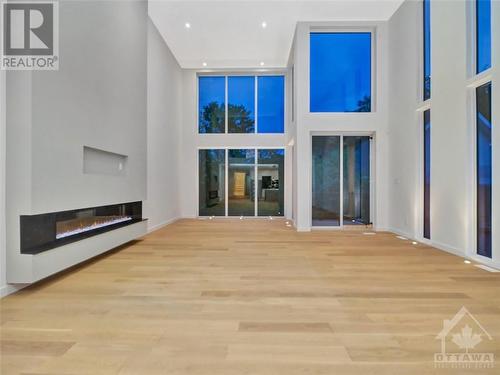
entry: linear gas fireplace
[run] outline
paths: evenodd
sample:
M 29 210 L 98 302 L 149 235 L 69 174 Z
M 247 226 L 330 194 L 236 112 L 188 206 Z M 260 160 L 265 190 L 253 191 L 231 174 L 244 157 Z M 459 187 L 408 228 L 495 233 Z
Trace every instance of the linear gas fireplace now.
M 88 208 L 35 215 L 24 215 L 20 216 L 21 253 L 30 254 L 35 254 L 70 243 L 115 229 L 142 221 L 142 201 L 135 202 Z

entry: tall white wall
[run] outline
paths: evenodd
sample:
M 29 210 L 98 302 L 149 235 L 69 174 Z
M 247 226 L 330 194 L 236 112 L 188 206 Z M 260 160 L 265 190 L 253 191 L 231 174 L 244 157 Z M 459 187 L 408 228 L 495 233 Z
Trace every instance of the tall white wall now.
M 430 104 L 431 116 L 431 244 L 442 249 L 465 256 L 475 257 L 474 180 L 474 88 L 468 87 L 470 66 L 472 55 L 470 44 L 470 1 L 431 1 L 431 71 L 432 87 Z M 421 2 L 406 1 L 389 21 L 389 79 L 390 109 L 389 113 L 390 149 L 389 228 L 417 239 L 422 239 L 422 130 L 422 113 L 416 110 L 421 104 L 421 47 L 422 39 Z M 493 205 L 494 209 L 493 236 L 493 259 L 490 263 L 485 257 L 479 260 L 500 266 L 500 193 L 498 185 L 500 174 L 500 136 L 500 95 L 499 91 L 500 39 L 500 2 L 492 1 L 492 34 L 493 57 L 491 74 L 493 83 Z
M 5 71 L 0 71 L 0 297 L 6 293 L 7 284 L 6 275 L 6 254 L 5 209 L 5 185 L 6 181 L 5 176 L 6 154 L 6 135 L 5 131 L 6 129 L 5 104 L 6 106 L 5 94 L 6 78 Z
M 493 135 L 493 225 L 493 244 L 495 244 L 493 250 L 495 263 L 500 267 L 500 161 L 500 127 L 500 39 L 500 1 L 493 1 L 492 4 L 493 46 L 492 55 L 493 70 L 492 75 L 493 87 L 495 87 L 492 96 Z
M 33 256 L 20 253 L 19 216 L 142 200 L 146 199 L 147 43 L 147 0 L 129 0 L 100 2 L 64 0 L 59 2 L 59 21 L 60 65 L 58 71 L 7 71 L 7 147 L 6 186 L 8 199 L 6 203 L 7 225 L 8 282 L 24 283 L 33 281 L 96 254 L 96 250 L 105 251 L 104 244 L 117 244 L 119 233 L 123 234 L 123 242 L 136 234 L 139 223 L 100 236 L 103 249 L 89 239 Z M 93 147 L 127 156 L 126 169 L 122 176 L 83 173 L 83 146 Z M 44 263 L 49 266 L 36 269 L 36 264 Z
M 176 219 L 180 216 L 179 187 L 181 126 L 182 72 L 180 67 L 152 21 L 148 19 L 148 72 L 147 76 L 148 84 L 147 93 L 148 118 L 147 137 L 147 198 L 144 216 L 148 218 L 148 230 L 153 230 Z
M 375 169 L 372 173 L 372 184 L 374 184 L 374 193 L 372 197 L 374 201 L 374 223 L 377 228 L 382 229 L 387 227 L 387 218 L 386 209 L 388 197 L 388 162 L 387 115 L 388 110 L 387 95 L 388 64 L 387 35 L 387 26 L 385 22 L 324 22 L 320 23 L 298 23 L 294 47 L 294 70 L 296 94 L 296 139 L 295 143 L 296 159 L 296 176 L 294 176 L 296 193 L 296 212 L 295 225 L 299 231 L 307 231 L 311 229 L 311 196 L 312 164 L 311 135 L 315 133 L 369 133 L 375 135 L 374 151 Z M 368 113 L 309 113 L 309 36 L 311 27 L 331 28 L 356 27 L 374 29 L 375 56 L 374 61 L 375 105 L 375 111 Z
M 405 1 L 388 23 L 389 63 L 389 138 L 389 179 L 388 183 L 390 200 L 388 204 L 388 229 L 413 237 L 422 227 L 420 223 L 422 202 L 421 198 L 422 194 L 420 173 L 423 155 L 420 151 L 423 137 L 419 117 L 422 113 L 415 111 L 419 105 L 420 85 L 418 74 L 420 67 L 420 46 L 422 42 L 421 38 L 420 1 Z

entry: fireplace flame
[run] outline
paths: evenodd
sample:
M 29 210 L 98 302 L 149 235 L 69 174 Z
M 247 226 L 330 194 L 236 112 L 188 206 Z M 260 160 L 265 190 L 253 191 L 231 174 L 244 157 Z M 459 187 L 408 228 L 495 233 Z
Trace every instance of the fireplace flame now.
M 102 216 L 98 217 L 94 217 L 80 218 L 59 222 L 56 223 L 56 239 L 60 239 L 72 236 L 78 234 L 94 230 L 108 226 L 132 220 L 132 217 L 128 216 Z

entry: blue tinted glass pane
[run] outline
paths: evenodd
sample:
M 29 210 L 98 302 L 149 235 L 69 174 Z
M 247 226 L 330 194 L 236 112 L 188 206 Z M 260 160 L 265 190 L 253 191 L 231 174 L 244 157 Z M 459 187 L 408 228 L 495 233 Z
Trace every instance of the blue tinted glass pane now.
M 430 0 L 423 0 L 423 15 L 424 46 L 423 50 L 424 54 L 424 85 L 423 89 L 424 95 L 423 99 L 426 100 L 431 97 L 431 45 L 430 14 Z
M 424 113 L 424 229 L 423 234 L 425 239 L 430 239 L 430 190 L 431 168 L 431 131 L 430 110 L 426 110 Z
M 253 133 L 254 131 L 255 116 L 254 112 L 255 102 L 255 77 L 251 76 L 237 76 L 233 77 L 228 77 L 228 133 Z
M 476 0 L 476 39 L 477 53 L 476 68 L 478 74 L 491 67 L 491 0 Z
M 258 133 L 284 133 L 284 76 L 260 76 L 258 79 Z
M 199 77 L 199 133 L 224 133 L 225 115 L 225 77 Z
M 492 133 L 491 110 L 491 82 L 481 86 L 476 89 L 477 127 L 477 202 L 477 254 L 492 258 Z
M 371 112 L 371 33 L 310 33 L 310 112 Z

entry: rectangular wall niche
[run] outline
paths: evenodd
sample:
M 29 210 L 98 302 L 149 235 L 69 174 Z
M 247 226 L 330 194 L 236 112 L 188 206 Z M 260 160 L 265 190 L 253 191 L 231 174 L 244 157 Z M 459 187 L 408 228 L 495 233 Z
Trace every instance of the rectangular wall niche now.
M 142 221 L 142 202 L 137 202 L 127 203 L 64 211 L 34 215 L 24 215 L 20 216 L 21 253 L 26 254 L 34 254 L 58 247 L 99 234 Z
M 84 146 L 83 149 L 83 172 L 86 174 L 109 175 L 120 176 L 126 174 L 127 156 L 95 148 Z

